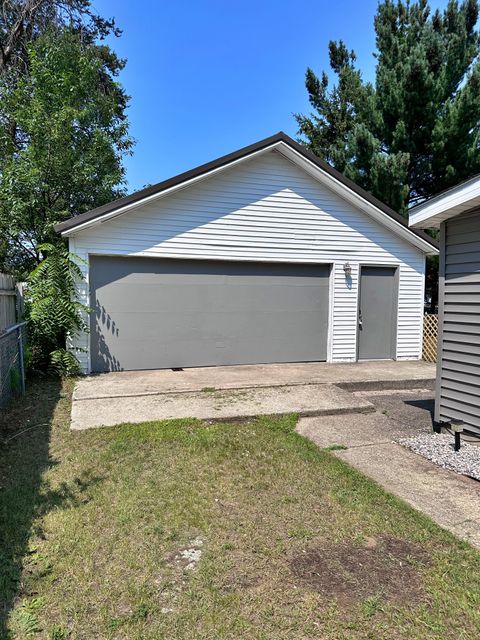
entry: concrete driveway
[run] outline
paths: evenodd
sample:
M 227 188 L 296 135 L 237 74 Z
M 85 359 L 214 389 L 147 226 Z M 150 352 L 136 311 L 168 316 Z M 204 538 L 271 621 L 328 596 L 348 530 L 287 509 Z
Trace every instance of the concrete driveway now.
M 195 417 L 206 420 L 228 420 L 246 418 L 261 414 L 298 413 L 303 416 L 332 415 L 373 412 L 376 408 L 368 399 L 351 393 L 354 389 L 402 388 L 421 387 L 432 383 L 435 376 L 435 365 L 419 361 L 409 362 L 382 361 L 348 364 L 304 363 L 236 366 L 186 369 L 181 371 L 165 370 L 109 373 L 82 378 L 76 384 L 72 406 L 72 429 L 83 429 L 129 422 L 133 423 L 173 418 Z

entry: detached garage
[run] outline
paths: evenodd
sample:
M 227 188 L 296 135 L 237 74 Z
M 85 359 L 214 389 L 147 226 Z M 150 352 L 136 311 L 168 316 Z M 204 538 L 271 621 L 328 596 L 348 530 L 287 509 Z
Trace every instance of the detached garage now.
M 279 134 L 176 177 L 61 223 L 56 230 L 69 237 L 70 250 L 81 258 L 86 282 L 79 283 L 80 298 L 92 309 L 89 334 L 77 336 L 73 345 L 85 372 L 303 361 L 351 362 L 360 359 L 418 359 L 421 355 L 425 255 L 438 252 L 433 239 L 407 228 L 405 220 L 284 134 Z

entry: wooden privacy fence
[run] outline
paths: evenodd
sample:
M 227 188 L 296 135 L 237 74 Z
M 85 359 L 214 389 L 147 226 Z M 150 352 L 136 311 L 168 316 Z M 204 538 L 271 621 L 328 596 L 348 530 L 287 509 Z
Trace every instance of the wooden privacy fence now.
M 17 322 L 17 292 L 15 279 L 10 275 L 0 273 L 0 332 Z
M 436 362 L 437 358 L 437 349 L 438 327 L 438 316 L 435 314 L 425 314 L 423 324 L 423 340 L 422 359 L 428 362 Z

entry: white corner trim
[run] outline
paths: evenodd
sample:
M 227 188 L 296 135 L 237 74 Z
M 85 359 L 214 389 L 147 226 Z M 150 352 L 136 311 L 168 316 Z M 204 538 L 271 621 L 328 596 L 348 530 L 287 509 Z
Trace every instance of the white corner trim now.
M 336 263 L 332 262 L 330 266 L 329 285 L 329 301 L 328 316 L 327 339 L 327 362 L 330 363 L 333 361 L 333 350 L 334 328 L 334 316 L 335 294 L 335 279 Z

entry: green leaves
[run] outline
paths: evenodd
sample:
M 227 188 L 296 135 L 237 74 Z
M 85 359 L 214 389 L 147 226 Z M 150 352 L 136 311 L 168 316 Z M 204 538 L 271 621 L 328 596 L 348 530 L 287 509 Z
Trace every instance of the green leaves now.
M 37 613 L 45 604 L 45 599 L 41 597 L 35 597 L 28 600 L 24 600 L 20 607 L 16 610 L 14 622 L 15 622 L 21 632 L 28 638 L 32 637 L 41 631 L 40 625 L 39 625 Z
M 64 349 L 56 349 L 50 353 L 50 359 L 51 367 L 58 375 L 63 376 L 76 375 L 80 373 L 80 366 L 78 360 L 73 353 Z
M 80 332 L 88 331 L 87 320 L 89 309 L 79 301 L 77 283 L 84 279 L 80 266 L 81 262 L 79 258 L 69 253 L 64 246 L 59 247 L 49 244 L 42 244 L 38 248 L 44 258 L 29 276 L 26 293 L 27 307 L 27 316 L 30 321 L 29 328 L 30 341 L 32 345 L 32 366 L 38 368 L 49 368 L 61 375 L 72 375 L 79 372 L 79 363 L 74 354 L 66 349 L 67 340 Z
M 124 170 L 121 157 L 131 149 L 132 141 L 128 134 L 128 123 L 125 113 L 128 97 L 115 78 L 124 64 L 105 44 L 100 44 L 65 26 L 62 30 L 48 29 L 25 49 L 28 55 L 28 72 L 14 77 L 0 74 L 0 235 L 9 239 L 0 255 L 0 270 L 14 271 L 23 279 L 41 259 L 39 245 L 46 242 L 57 244 L 59 239 L 54 231 L 55 224 L 123 195 Z
M 445 11 L 432 13 L 426 0 L 410 3 L 385 0 L 379 4 L 375 20 L 377 59 L 375 86 L 365 83 L 355 65 L 355 54 L 349 51 L 343 42 L 329 44 L 330 65 L 338 81 L 331 88 L 324 72 L 321 81 L 310 68 L 306 74 L 306 86 L 314 112 L 309 115 L 296 115 L 300 135 L 311 150 L 397 210 L 405 212 L 409 204 L 415 203 L 480 171 L 480 83 L 479 34 L 475 27 L 479 13 L 478 0 L 467 0 L 461 4 L 450 1 Z

